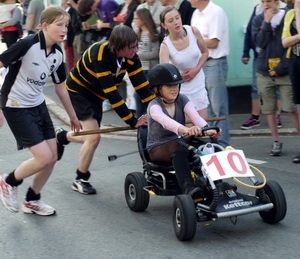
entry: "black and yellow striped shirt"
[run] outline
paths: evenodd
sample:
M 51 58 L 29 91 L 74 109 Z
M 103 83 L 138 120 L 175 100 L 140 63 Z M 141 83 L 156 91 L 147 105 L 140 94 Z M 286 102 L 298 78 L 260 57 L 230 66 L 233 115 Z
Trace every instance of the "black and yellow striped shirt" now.
M 116 55 L 109 49 L 109 43 L 107 42 L 102 44 L 96 43 L 87 49 L 80 60 L 76 64 L 70 73 L 66 85 L 68 91 L 91 97 L 92 99 L 97 98 L 103 100 L 108 99 L 115 110 L 122 120 L 131 126 L 136 124 L 137 120 L 127 107 L 123 99 L 117 90 L 120 85 L 125 74 L 127 72 L 134 88 L 137 92 L 144 104 L 148 104 L 155 97 L 148 88 L 149 83 L 146 79 L 143 72 L 141 63 L 138 56 L 136 55 L 131 59 L 124 58 L 123 61 L 118 64 Z

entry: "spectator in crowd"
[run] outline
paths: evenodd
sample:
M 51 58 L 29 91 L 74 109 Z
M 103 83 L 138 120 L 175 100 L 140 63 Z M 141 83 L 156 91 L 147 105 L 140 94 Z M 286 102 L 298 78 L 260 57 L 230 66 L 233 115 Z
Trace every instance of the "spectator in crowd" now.
M 205 42 L 201 34 L 197 28 L 187 25 L 182 25 L 180 13 L 178 11 L 174 6 L 168 6 L 161 12 L 161 23 L 167 35 L 161 45 L 160 50 L 160 63 L 171 63 L 178 68 L 184 81 L 181 86 L 181 93 L 187 96 L 194 105 L 200 116 L 207 119 L 207 109 L 209 102 L 205 85 L 205 76 L 202 68 L 208 57 L 208 50 Z
M 160 14 L 164 7 L 163 8 L 159 0 L 145 0 L 145 2 L 138 5 L 136 10 L 145 8 L 149 10 L 152 17 L 158 29 L 160 28 Z M 136 31 L 137 28 L 136 27 L 134 21 L 132 24 L 132 28 Z
M 112 0 L 80 0 L 78 4 L 78 10 L 81 15 L 90 15 L 96 12 L 99 19 L 97 21 L 95 25 L 88 26 L 91 28 L 95 28 L 99 31 L 95 31 L 95 35 L 98 35 L 108 41 L 112 28 L 113 18 L 117 10 L 119 10 L 119 5 L 116 1 Z M 103 102 L 103 112 L 106 112 L 112 110 L 111 104 L 108 99 Z M 85 22 L 85 29 L 87 25 Z
M 136 0 L 123 0 L 125 1 L 121 4 L 120 5 L 115 12 L 113 19 L 110 26 L 113 28 L 115 25 L 119 24 L 123 24 L 128 26 L 131 27 L 132 22 L 134 13 L 137 8 L 139 4 L 140 3 Z
M 158 63 L 159 53 L 159 41 L 157 27 L 153 19 L 149 9 L 143 8 L 141 9 L 137 9 L 134 15 L 134 23 L 136 28 L 137 28 L 136 32 L 138 36 L 138 50 L 137 54 L 140 58 L 144 73 L 148 80 L 148 72 Z M 145 112 L 144 106 L 141 102 L 135 90 L 134 95 L 136 106 L 136 116 L 139 117 Z
M 70 13 L 71 17 L 70 28 L 71 26 L 74 34 L 73 44 L 74 56 L 74 65 L 80 59 L 84 52 L 88 47 L 89 46 L 87 42 L 85 41 L 84 40 L 84 33 L 82 27 L 82 20 L 86 20 L 88 18 L 86 17 L 81 17 L 78 12 L 78 0 L 69 0 L 69 5 L 73 8 L 74 12 Z
M 30 0 L 22 0 L 20 1 L 23 11 L 22 25 L 25 24 L 26 24 L 27 11 Z
M 87 30 L 93 29 L 90 33 L 94 34 L 95 39 L 92 43 L 100 40 L 104 41 L 108 40 L 112 29 L 110 25 L 115 13 L 119 6 L 119 4 L 114 0 L 80 0 L 78 3 L 78 11 L 81 16 L 85 16 L 86 15 L 91 16 L 95 15 L 97 18 L 95 23 L 89 24 L 86 22 L 82 23 Z
M 31 0 L 28 7 L 27 11 L 26 26 L 27 31 L 29 35 L 35 33 L 39 24 L 42 11 L 45 9 L 44 0 Z
M 285 10 L 279 8 L 279 0 L 262 1 L 264 11 L 263 13 L 255 17 L 252 24 L 252 35 L 255 45 L 260 49 L 257 60 L 256 73 L 257 71 L 257 83 L 262 104 L 262 113 L 267 115 L 268 125 L 272 136 L 273 142 L 270 154 L 272 156 L 280 156 L 282 152 L 282 143 L 279 142 L 279 137 L 276 120 L 277 101 L 276 92 L 277 87 L 279 90 L 282 102 L 282 110 L 289 113 L 293 124 L 299 135 L 300 131 L 299 119 L 296 111 L 296 107 L 293 103 L 293 96 L 291 82 L 288 75 L 288 61 L 286 57 L 286 52 L 281 43 L 281 39 L 284 22 Z
M 244 46 L 242 60 L 242 64 L 248 64 L 250 57 L 250 50 L 254 51 L 253 52 L 252 73 L 251 97 L 251 106 L 252 104 L 251 116 L 242 124 L 240 128 L 246 130 L 256 127 L 260 126 L 260 122 L 259 118 L 261 110 L 259 95 L 257 88 L 256 75 L 256 63 L 258 54 L 258 50 L 255 46 L 252 37 L 252 30 L 251 30 L 253 18 L 257 15 L 263 12 L 263 4 L 259 4 L 254 7 L 253 12 L 248 23 L 246 33 L 244 39 Z M 278 98 L 277 103 L 277 114 L 276 119 L 278 128 L 282 128 L 282 124 L 280 116 L 281 110 L 281 104 L 280 97 L 277 93 Z M 287 8 L 287 4 L 280 0 L 280 8 Z
M 18 150 L 28 148 L 33 157 L 23 162 L 13 171 L 9 174 L 0 176 L 0 197 L 3 204 L 7 209 L 13 212 L 19 212 L 19 204 L 17 192 L 24 179 L 33 176 L 33 181 L 26 194 L 23 204 L 22 209 L 24 213 L 34 213 L 42 216 L 46 216 L 55 214 L 55 209 L 51 206 L 41 201 L 41 191 L 51 174 L 57 160 L 57 144 L 55 138 L 55 133 L 52 121 L 46 105 L 43 93 L 43 87 L 48 79 L 48 75 L 51 76 L 56 92 L 69 116 L 70 120 L 71 129 L 75 131 L 79 131 L 81 127 L 73 108 L 65 86 L 66 73 L 63 61 L 63 53 L 58 43 L 63 41 L 63 37 L 67 32 L 67 28 L 70 18 L 67 12 L 62 8 L 58 6 L 50 6 L 42 12 L 40 20 L 41 30 L 37 34 L 31 35 L 15 43 L 7 50 L 0 55 L 0 68 L 4 67 L 8 67 L 8 71 L 5 77 L 1 90 L 1 106 L 7 122 L 17 142 Z
M 287 58 L 289 58 L 289 75 L 291 80 L 293 91 L 293 101 L 297 106 L 298 116 L 299 119 L 300 115 L 300 90 L 299 86 L 300 78 L 300 0 L 294 0 L 294 9 L 288 11 L 285 17 L 284 23 L 284 27 L 282 37 L 282 44 L 284 48 L 288 48 L 287 54 Z M 300 154 L 299 154 L 293 158 L 292 163 L 300 163 Z
M 227 56 L 229 53 L 229 31 L 228 33 L 229 25 L 227 16 L 223 9 L 210 0 L 189 0 L 193 7 L 197 8 L 193 14 L 191 21 L 191 25 L 197 28 L 201 33 L 207 46 L 209 53 L 209 57 L 203 68 L 205 76 L 206 86 L 210 103 L 208 111 L 208 115 L 212 118 L 220 116 L 225 116 L 226 120 L 210 123 L 213 125 L 222 128 L 222 135 L 218 140 L 221 145 L 225 147 L 230 144 L 229 123 L 229 115 L 228 94 L 226 85 L 227 73 L 228 69 Z
M 181 16 L 182 24 L 185 25 L 191 25 L 191 19 L 195 9 L 196 8 L 192 7 L 190 2 L 186 0 L 160 0 L 161 5 L 164 7 L 168 6 L 170 5 L 175 7 L 179 12 Z M 160 31 L 160 42 L 162 42 L 165 36 L 165 31 L 161 26 Z
M 102 100 L 109 99 L 114 109 L 122 120 L 133 128 L 137 128 L 140 126 L 147 125 L 147 120 L 146 115 L 136 119 L 126 105 L 118 90 L 118 89 L 127 71 L 131 81 L 139 95 L 143 103 L 146 104 L 156 97 L 148 90 L 148 82 L 145 78 L 139 58 L 136 53 L 137 49 L 138 39 L 136 33 L 129 27 L 121 24 L 114 27 L 111 34 L 108 42 L 102 43 L 95 43 L 87 50 L 71 71 L 66 84 L 74 108 L 84 130 L 95 130 L 100 128 L 102 117 Z M 95 151 L 100 141 L 100 134 L 96 134 L 83 136 L 73 136 L 72 132 L 67 132 L 60 128 L 57 131 L 57 142 L 60 144 L 61 156 L 63 151 L 64 146 L 70 142 L 82 143 L 76 175 L 72 188 L 82 194 L 96 194 L 95 188 L 90 184 L 89 179 L 91 174 L 89 170 Z
M 1 20 L 0 25 L 1 35 L 3 40 L 6 44 L 7 48 L 8 48 L 20 38 L 22 38 L 23 34 L 22 24 L 23 10 L 18 0 L 0 0 L 0 8 Z M 4 9 L 3 12 L 1 12 L 1 9 Z
M 69 23 L 68 30 L 65 40 L 64 38 L 64 45 L 66 64 L 67 72 L 69 72 L 74 65 L 74 50 L 73 46 L 74 36 L 74 32 L 72 27 Z M 73 8 L 71 6 L 68 1 L 69 0 L 63 0 L 62 5 L 65 10 L 69 13 L 70 17 L 72 17 L 73 13 L 77 11 Z

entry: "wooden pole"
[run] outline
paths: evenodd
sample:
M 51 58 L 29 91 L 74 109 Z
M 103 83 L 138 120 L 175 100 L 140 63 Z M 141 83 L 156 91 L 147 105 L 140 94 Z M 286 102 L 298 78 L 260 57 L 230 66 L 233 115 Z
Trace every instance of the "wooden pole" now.
M 95 134 L 108 133 L 120 131 L 134 130 L 136 129 L 129 126 L 125 126 L 123 127 L 119 127 L 109 128 L 101 129 L 91 130 L 85 131 L 75 132 L 71 135 L 76 136 L 88 135 Z M 224 120 L 227 118 L 224 116 L 222 117 L 207 118 L 205 119 L 207 122 L 216 121 Z

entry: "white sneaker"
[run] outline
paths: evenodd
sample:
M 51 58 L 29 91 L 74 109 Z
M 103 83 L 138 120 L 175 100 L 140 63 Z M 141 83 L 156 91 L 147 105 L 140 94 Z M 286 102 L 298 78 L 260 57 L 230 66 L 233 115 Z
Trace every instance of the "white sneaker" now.
M 17 212 L 19 211 L 18 196 L 17 191 L 17 187 L 13 187 L 6 183 L 5 178 L 6 180 L 7 175 L 4 175 L 0 176 L 0 197 L 3 204 L 5 208 L 12 212 Z
M 26 199 L 24 199 L 24 202 L 22 208 L 23 212 L 26 213 L 32 214 L 33 213 L 43 216 L 45 216 L 54 215 L 56 212 L 54 208 L 40 200 L 30 201 L 26 201 Z

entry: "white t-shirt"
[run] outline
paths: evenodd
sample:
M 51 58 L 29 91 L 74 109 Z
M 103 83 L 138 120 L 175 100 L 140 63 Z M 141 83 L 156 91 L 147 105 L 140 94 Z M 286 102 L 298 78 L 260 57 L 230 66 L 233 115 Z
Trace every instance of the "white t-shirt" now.
M 211 0 L 203 11 L 196 9 L 193 14 L 191 20 L 191 25 L 196 27 L 200 32 L 205 40 L 208 39 L 212 39 L 216 38 L 220 41 L 216 49 L 208 48 L 209 52 L 209 57 L 215 59 L 223 57 L 229 54 L 229 29 L 228 19 L 226 14 L 222 8 L 215 4 Z

